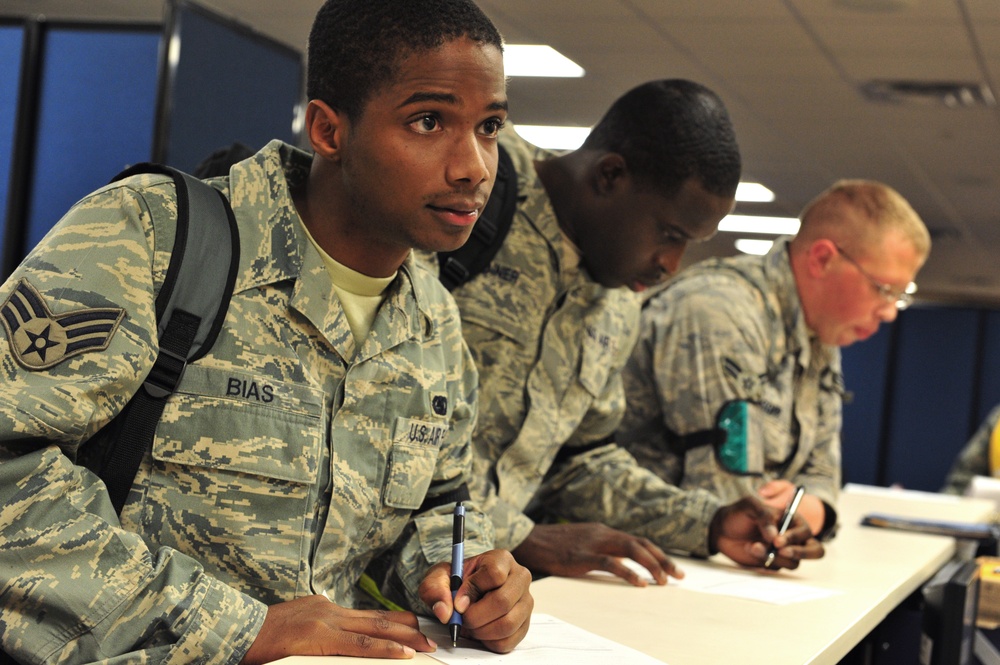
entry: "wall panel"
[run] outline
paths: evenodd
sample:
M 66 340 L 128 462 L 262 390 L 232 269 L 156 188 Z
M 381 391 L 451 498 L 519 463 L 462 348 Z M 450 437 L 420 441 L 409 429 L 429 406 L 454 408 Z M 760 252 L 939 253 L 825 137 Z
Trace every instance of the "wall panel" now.
M 842 364 L 847 394 L 843 410 L 842 450 L 843 457 L 843 481 L 865 484 L 877 484 L 884 422 L 885 392 L 887 388 L 893 325 L 883 325 L 871 339 L 855 343 L 842 349 Z
M 157 58 L 161 31 L 157 26 L 150 29 L 62 25 L 51 25 L 44 31 L 37 131 L 27 215 L 26 251 L 34 247 L 68 209 L 83 196 L 107 183 L 116 173 L 131 164 L 151 159 L 157 86 Z
M 979 310 L 947 307 L 924 307 L 907 310 L 900 318 L 892 380 L 886 462 L 879 484 L 900 484 L 909 489 L 938 491 L 954 458 L 966 441 L 973 415 L 979 329 Z
M 275 137 L 294 144 L 297 139 L 296 114 L 301 101 L 303 71 L 302 54 L 187 2 L 175 2 L 168 30 L 171 47 L 168 67 L 164 74 L 164 88 L 156 153 L 157 160 L 190 172 L 211 151 L 238 141 L 256 150 Z
M 25 32 L 23 25 L 7 24 L 0 24 L 0 281 L 5 276 L 3 262 L 8 213 L 9 195 L 12 178 L 14 147 L 21 71 Z

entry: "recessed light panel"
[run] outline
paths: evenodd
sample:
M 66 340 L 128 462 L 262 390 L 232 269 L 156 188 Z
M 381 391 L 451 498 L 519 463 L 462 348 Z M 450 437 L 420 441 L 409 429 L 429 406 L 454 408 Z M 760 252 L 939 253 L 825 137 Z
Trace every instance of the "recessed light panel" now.
M 799 231 L 800 222 L 797 218 L 789 217 L 774 217 L 731 214 L 725 217 L 719 224 L 718 230 L 726 232 L 763 234 L 774 235 L 794 235 Z
M 736 196 L 736 201 L 745 202 L 771 202 L 775 200 L 775 194 L 769 189 L 760 183 L 748 182 L 740 182 L 737 189 Z
M 504 58 L 505 76 L 534 77 L 582 77 L 585 72 L 583 68 L 548 45 L 534 45 L 504 44 Z
M 590 132 L 590 127 L 550 126 L 513 124 L 515 132 L 530 143 L 538 147 L 553 150 L 574 150 L 580 147 Z

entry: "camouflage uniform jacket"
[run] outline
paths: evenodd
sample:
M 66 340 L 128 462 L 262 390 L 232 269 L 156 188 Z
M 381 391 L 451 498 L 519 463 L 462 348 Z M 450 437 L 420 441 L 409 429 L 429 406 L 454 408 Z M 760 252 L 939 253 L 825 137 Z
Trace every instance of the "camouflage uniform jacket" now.
M 546 507 L 550 517 L 599 522 L 653 538 L 664 546 L 704 554 L 708 525 L 719 504 L 706 493 L 682 493 L 636 465 L 631 456 L 609 440 L 619 422 L 625 406 L 620 374 L 636 337 L 639 307 L 638 297 L 626 289 L 606 289 L 592 280 L 582 268 L 567 269 L 566 245 L 548 197 L 534 169 L 533 160 L 551 157 L 507 130 L 500 139 L 510 153 L 518 176 L 518 209 L 506 239 L 490 265 L 480 275 L 453 292 L 462 315 L 463 332 L 480 372 L 480 419 L 475 432 L 473 496 L 484 498 L 497 530 L 497 546 L 514 549 L 528 536 L 534 524 L 524 512 L 533 500 Z
M 91 472 L 72 463 L 81 445 L 112 418 L 139 388 L 156 355 L 154 297 L 163 279 L 172 246 L 176 204 L 172 181 L 160 175 L 143 175 L 105 187 L 74 206 L 0 290 L 4 338 L 0 346 L 0 646 L 28 662 L 237 663 L 258 633 L 266 605 L 324 591 L 341 606 L 358 606 L 368 597 L 355 584 L 374 556 L 386 551 L 400 574 L 387 573 L 384 591 L 422 611 L 415 590 L 430 564 L 450 558 L 451 518 L 446 505 L 415 515 L 427 496 L 441 495 L 468 481 L 477 378 L 462 337 L 455 304 L 434 277 L 407 260 L 389 290 L 368 337 L 358 351 L 323 262 L 308 240 L 289 195 L 289 182 L 305 183 L 310 157 L 276 141 L 214 183 L 230 197 L 242 235 L 239 273 L 224 327 L 209 355 L 188 366 L 176 395 L 169 400 L 119 522 L 102 485 Z M 483 513 L 469 514 L 467 553 L 476 554 L 492 546 L 492 528 Z M 74 355 L 52 329 L 93 344 Z M 78 330 L 79 320 L 110 322 L 102 334 Z
M 646 467 L 683 488 L 708 487 L 726 501 L 735 500 L 770 479 L 786 479 L 800 484 L 827 504 L 829 521 L 840 485 L 840 433 L 843 386 L 838 348 L 820 344 L 806 326 L 787 252 L 788 239 L 780 239 L 766 257 L 748 256 L 706 261 L 683 271 L 668 287 L 651 297 L 643 309 L 640 339 L 624 373 L 628 407 L 618 438 Z M 681 436 L 713 428 L 719 408 L 735 398 L 760 402 L 767 439 L 760 476 L 740 476 L 723 470 L 709 444 L 675 455 L 668 443 L 668 430 Z
M 990 476 L 996 474 L 997 470 L 990 468 L 990 457 L 991 439 L 994 431 L 1000 421 L 1000 406 L 996 406 L 989 414 L 965 446 L 954 463 L 947 477 L 942 491 L 951 494 L 963 494 L 972 480 L 974 476 Z

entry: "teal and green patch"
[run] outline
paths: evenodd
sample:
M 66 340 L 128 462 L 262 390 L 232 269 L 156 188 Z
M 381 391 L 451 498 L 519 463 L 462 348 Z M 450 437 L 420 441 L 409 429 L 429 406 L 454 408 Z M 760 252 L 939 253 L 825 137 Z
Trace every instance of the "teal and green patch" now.
M 22 279 L 0 309 L 0 318 L 6 331 L 12 354 L 20 365 L 31 372 L 50 368 L 73 356 L 90 351 L 99 351 L 107 348 L 125 314 L 125 310 L 118 308 L 102 308 L 82 309 L 60 314 L 53 314 L 39 292 L 26 280 Z

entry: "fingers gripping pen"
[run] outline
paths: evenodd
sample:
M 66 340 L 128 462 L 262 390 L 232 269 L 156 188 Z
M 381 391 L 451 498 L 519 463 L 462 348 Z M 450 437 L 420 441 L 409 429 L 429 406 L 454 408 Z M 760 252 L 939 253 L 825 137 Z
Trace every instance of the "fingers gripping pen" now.
M 464 543 L 464 523 L 465 509 L 462 502 L 458 502 L 454 510 L 452 558 L 450 583 L 453 603 L 463 579 Z M 451 641 L 453 647 L 457 646 L 459 632 L 462 625 L 462 616 L 453 609 L 452 615 L 448 623 Z

